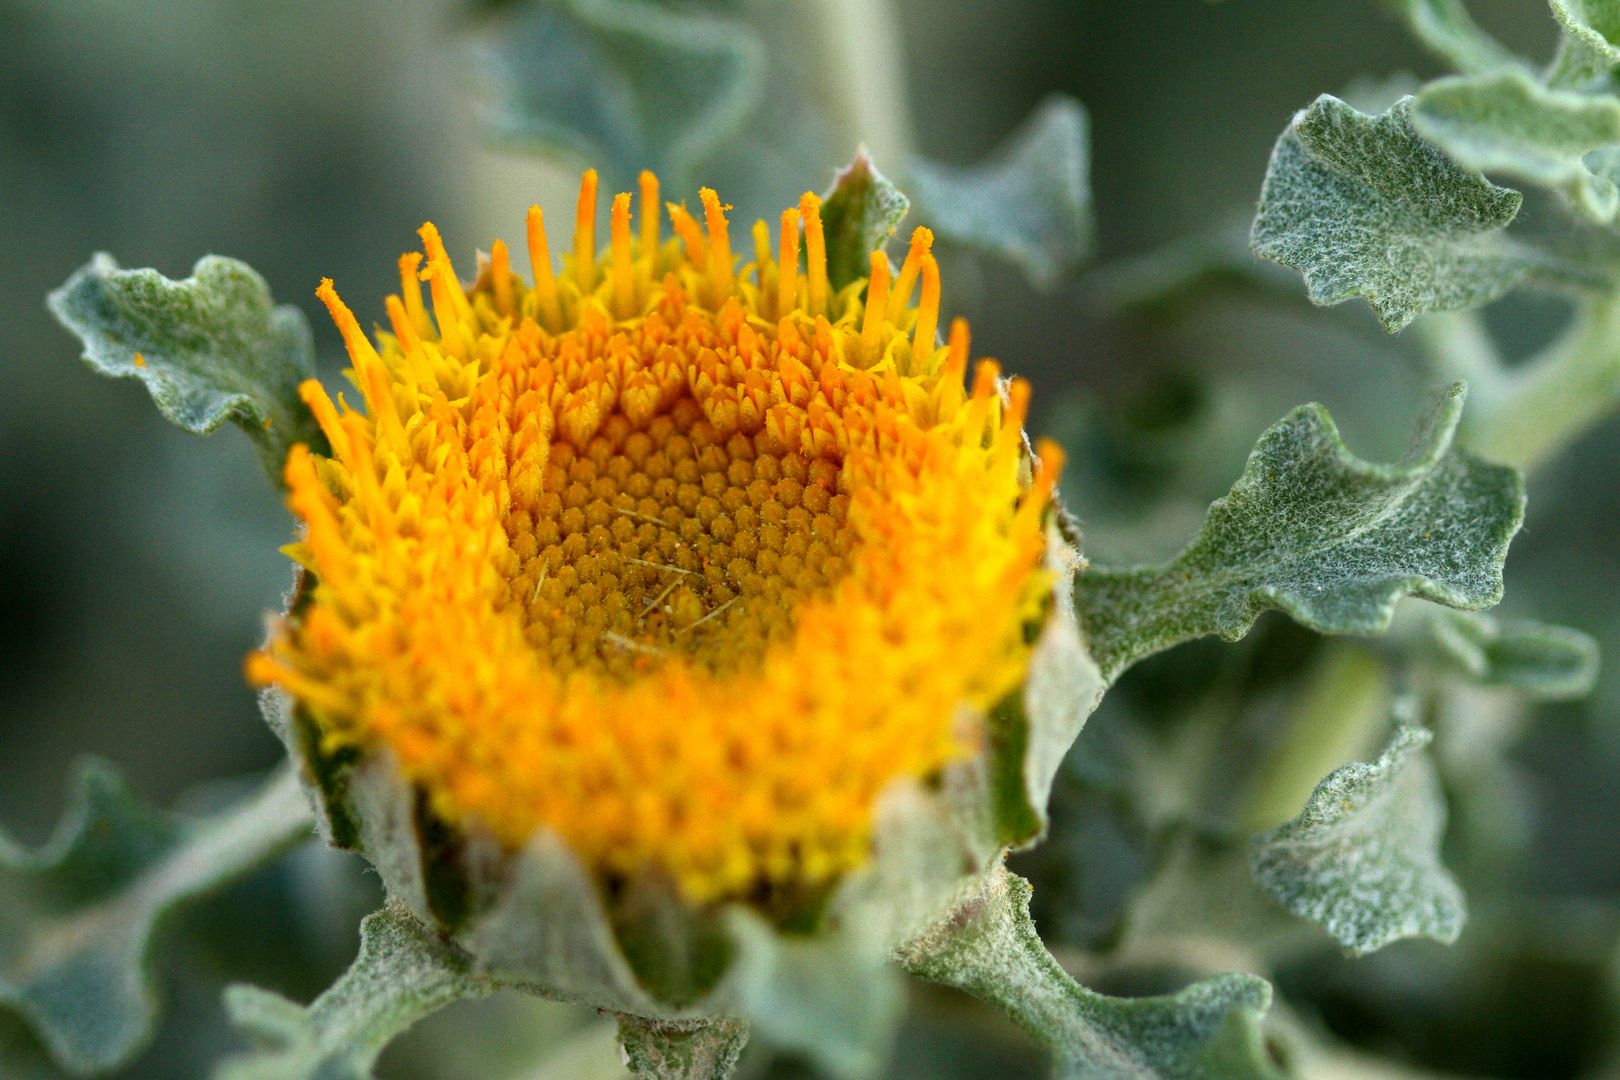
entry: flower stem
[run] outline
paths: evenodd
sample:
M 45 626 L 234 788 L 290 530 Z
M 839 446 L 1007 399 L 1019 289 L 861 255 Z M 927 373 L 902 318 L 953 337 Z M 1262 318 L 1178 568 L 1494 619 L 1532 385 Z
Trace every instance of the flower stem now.
M 1595 301 L 1581 311 L 1570 331 L 1502 383 L 1502 392 L 1490 395 L 1464 424 L 1463 436 L 1470 449 L 1490 459 L 1526 470 L 1552 456 L 1611 411 L 1620 400 L 1620 295 Z
M 897 17 L 892 0 L 816 0 L 808 6 L 810 17 L 817 23 L 822 44 L 824 89 L 838 128 L 870 149 L 878 163 L 903 160 L 911 151 L 909 111 L 904 84 L 904 59 Z

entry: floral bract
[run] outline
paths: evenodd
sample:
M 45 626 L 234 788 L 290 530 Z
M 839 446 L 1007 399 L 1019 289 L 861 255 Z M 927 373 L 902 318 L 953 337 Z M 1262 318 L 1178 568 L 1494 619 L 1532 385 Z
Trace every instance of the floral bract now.
M 657 181 L 643 175 L 637 221 L 628 194 L 613 198 L 607 248 L 596 248 L 596 176 L 584 176 L 572 251 L 554 272 L 540 209 L 529 212 L 533 287 L 517 277 L 499 241 L 471 289 L 461 286 L 434 226 L 423 226 L 424 254 L 401 259 L 402 288 L 374 345 L 328 281 L 318 291 L 345 338 L 364 413 L 308 381 L 302 391 L 333 448 L 330 459 L 297 446 L 285 465 L 291 505 L 307 530 L 290 552 L 313 576 L 313 588 L 248 664 L 254 681 L 282 686 L 313 716 L 327 745 L 389 750 L 438 815 L 519 848 L 538 830 L 552 830 L 601 878 L 662 874 L 691 903 L 815 890 L 869 859 L 875 808 L 882 791 L 902 777 L 925 782 L 985 746 L 984 713 L 1021 683 L 1051 589 L 1044 539 L 1058 452 L 1028 453 L 1022 430 L 1029 389 L 983 360 L 971 376 L 965 323 L 938 346 L 939 278 L 927 231 L 919 228 L 897 273 L 878 251 L 868 281 L 833 292 L 816 196 L 783 214 L 778 242 L 758 223 L 752 261 L 737 265 L 720 199 L 704 189 L 701 224 L 679 205 L 667 207 L 676 236 L 661 238 Z

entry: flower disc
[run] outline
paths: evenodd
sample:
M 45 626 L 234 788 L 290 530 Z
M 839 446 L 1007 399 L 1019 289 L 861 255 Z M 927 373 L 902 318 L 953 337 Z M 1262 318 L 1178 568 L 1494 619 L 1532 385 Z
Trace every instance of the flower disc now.
M 676 238 L 661 243 L 656 181 L 644 174 L 634 236 L 628 194 L 614 199 L 608 248 L 595 250 L 595 174 L 586 173 L 572 253 L 554 270 L 538 207 L 529 216 L 533 287 L 516 277 L 499 242 L 473 288 L 460 285 L 435 229 L 423 226 L 424 254 L 401 259 L 403 292 L 386 303 L 392 331 L 369 341 L 327 281 L 318 291 L 345 336 L 364 414 L 309 382 L 303 392 L 332 445 L 330 458 L 298 446 L 286 464 L 291 506 L 307 528 L 290 552 L 312 574 L 313 588 L 249 664 L 254 681 L 285 687 L 315 719 L 328 745 L 390 751 L 439 816 L 515 847 L 548 828 L 603 878 L 661 873 L 691 902 L 821 886 L 869 858 L 876 801 L 899 778 L 929 781 L 951 762 L 981 750 L 983 712 L 1020 683 L 1050 583 L 1042 565 L 1055 450 L 1033 462 L 1021 432 L 1029 390 L 982 361 L 968 389 L 966 325 L 937 346 L 938 272 L 922 229 L 897 274 L 874 252 L 870 279 L 833 293 L 815 196 L 784 214 L 777 250 L 760 223 L 754 260 L 738 268 L 720 201 L 704 190 L 704 225 L 671 205 Z

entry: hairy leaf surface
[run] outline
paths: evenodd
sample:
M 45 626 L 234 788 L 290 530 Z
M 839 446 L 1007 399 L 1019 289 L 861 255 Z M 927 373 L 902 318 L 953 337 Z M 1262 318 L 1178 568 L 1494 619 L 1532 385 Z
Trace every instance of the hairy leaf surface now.
M 1582 215 L 1601 224 L 1614 220 L 1620 196 L 1613 181 L 1589 171 L 1581 159 L 1594 150 L 1620 142 L 1620 100 L 1547 90 L 1526 73 L 1515 69 L 1469 78 L 1444 79 L 1427 85 L 1416 97 L 1412 117 L 1415 129 L 1465 168 L 1501 174 L 1558 192 Z
M 1321 926 L 1352 954 L 1363 955 L 1401 938 L 1424 936 L 1447 943 L 1455 940 L 1466 916 L 1461 888 L 1439 861 L 1439 846 L 1446 819 L 1445 805 L 1433 766 L 1424 750 L 1433 736 L 1425 729 L 1403 725 L 1375 763 L 1352 763 L 1335 770 L 1317 786 L 1299 817 L 1255 839 L 1251 865 L 1258 882 L 1290 911 Z
M 1443 391 L 1420 418 L 1406 456 L 1392 466 L 1369 463 L 1350 454 L 1325 408 L 1310 404 L 1296 410 L 1264 433 L 1231 491 L 1212 505 L 1198 536 L 1179 555 L 1162 565 L 1117 569 L 1093 566 L 1076 577 L 1076 600 L 1093 655 L 1110 678 L 1134 661 L 1184 640 L 1213 633 L 1234 641 L 1245 634 L 1262 611 L 1275 608 L 1321 633 L 1371 634 L 1386 630 L 1398 599 L 1408 593 L 1467 610 L 1487 607 L 1501 598 L 1503 561 L 1523 514 L 1523 484 L 1515 471 L 1485 462 L 1451 445 L 1465 395 L 1459 383 Z
M 1527 620 L 1499 620 L 1489 615 L 1454 612 L 1436 612 L 1430 621 L 1430 630 L 1442 656 L 1453 666 L 1480 684 L 1511 687 L 1539 700 L 1567 700 L 1584 696 L 1591 690 L 1597 676 L 1599 656 L 1596 640 L 1578 630 Z
M 1256 1080 L 1278 1077 L 1261 1044 L 1259 1021 L 1270 1001 L 1270 986 L 1255 976 L 1232 973 L 1207 979 L 1170 996 L 1122 999 L 1097 994 L 1077 984 L 1047 951 L 1029 917 L 1030 884 L 998 866 L 921 936 L 896 951 L 896 959 L 915 975 L 963 990 L 997 1007 L 1052 1050 L 1058 1076 L 1066 1080 Z
M 945 165 L 914 157 L 907 170 L 908 185 L 926 223 L 942 237 L 1002 256 L 1020 266 L 1033 283 L 1051 288 L 1088 258 L 1093 244 L 1087 116 L 1079 103 L 1067 97 L 1053 97 L 1044 102 L 1007 140 L 982 162 L 966 167 Z
M 71 1071 L 89 1073 L 110 1070 L 131 1057 L 150 1037 L 158 1020 L 159 1000 L 151 965 L 152 939 L 164 920 L 185 903 L 215 891 L 314 834 L 310 810 L 291 773 L 281 770 L 253 797 L 208 817 L 187 820 L 140 805 L 110 766 L 93 761 L 81 766 L 72 805 L 51 840 L 39 851 L 24 850 L 0 833 L 0 1012 L 10 1010 L 32 1027 L 55 1058 Z
M 297 307 L 274 305 L 266 282 L 247 265 L 232 259 L 207 255 L 196 264 L 192 276 L 176 283 L 149 269 L 123 270 L 107 254 L 99 254 L 49 297 L 50 311 L 85 344 L 84 359 L 102 375 L 141 379 L 165 418 L 188 432 L 207 435 L 228 419 L 241 427 L 254 443 L 265 468 L 278 483 L 287 448 L 299 441 L 320 449 L 326 445 L 312 417 L 298 396 L 298 384 L 315 374 L 310 324 Z
M 832 188 L 825 196 L 821 211 L 826 241 L 828 276 L 835 291 L 870 273 L 869 254 L 883 247 L 908 212 L 910 200 L 876 168 L 863 147 L 850 164 L 836 175 Z
M 1475 307 L 1502 295 L 1538 266 L 1538 254 L 1510 240 L 1503 231 L 1516 215 L 1522 197 L 1457 164 L 1419 135 L 1412 125 L 1412 98 L 1404 99 L 1380 116 L 1367 116 L 1329 94 L 1295 116 L 1273 150 L 1250 240 L 1257 254 L 1301 271 L 1313 302 L 1325 305 L 1360 296 L 1370 301 L 1387 330 L 1397 331 L 1421 313 Z
M 738 20 L 699 15 L 642 0 L 563 0 L 521 5 L 496 17 L 479 50 L 492 87 L 491 127 L 500 136 L 568 148 L 602 169 L 611 190 L 630 190 L 639 169 L 652 169 L 675 190 L 686 190 L 698 161 L 738 130 L 756 106 L 763 84 L 764 54 L 756 35 Z
M 227 1011 L 257 1049 L 253 1054 L 227 1060 L 215 1072 L 216 1080 L 370 1080 L 372 1064 L 389 1041 L 421 1018 L 457 1000 L 488 996 L 498 985 L 471 972 L 467 958 L 406 913 L 392 908 L 373 913 L 361 922 L 361 950 L 351 967 L 307 1008 L 277 994 L 251 986 L 235 985 L 226 991 Z

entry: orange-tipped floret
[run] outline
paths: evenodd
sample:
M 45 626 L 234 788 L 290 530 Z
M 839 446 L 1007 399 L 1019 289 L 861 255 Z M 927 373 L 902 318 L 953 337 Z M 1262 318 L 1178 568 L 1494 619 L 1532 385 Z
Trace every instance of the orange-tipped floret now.
M 693 902 L 823 886 L 868 859 L 878 799 L 897 780 L 927 781 L 982 746 L 987 733 L 970 722 L 1020 685 L 1029 659 L 1028 622 L 1044 611 L 1046 523 L 1061 453 L 1044 443 L 1031 462 L 1023 434 L 1030 388 L 984 360 L 972 371 L 964 321 L 939 345 L 940 280 L 927 229 L 917 230 L 898 272 L 879 251 L 864 289 L 831 290 L 819 198 L 784 212 L 776 246 L 763 224 L 752 230 L 753 262 L 738 268 L 719 195 L 702 190 L 703 222 L 670 205 L 675 240 L 661 242 L 658 181 L 641 175 L 636 229 L 628 193 L 612 199 L 606 253 L 595 249 L 596 174 L 583 179 L 571 253 L 555 268 L 539 207 L 528 212 L 531 287 L 513 274 L 504 244 L 472 289 L 461 286 L 436 228 L 422 227 L 423 252 L 400 260 L 402 292 L 385 303 L 390 332 L 373 344 L 328 280 L 318 290 L 347 346 L 365 414 L 308 381 L 300 391 L 333 449 L 329 459 L 297 446 L 285 467 L 291 505 L 306 533 L 289 551 L 313 574 L 309 599 L 247 665 L 253 682 L 281 685 L 312 713 L 330 747 L 387 748 L 440 816 L 520 847 L 538 828 L 556 831 L 594 872 L 609 878 L 658 871 Z

